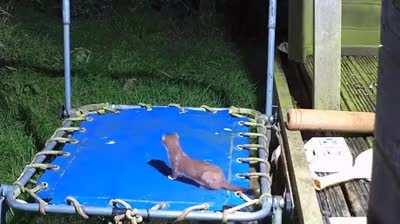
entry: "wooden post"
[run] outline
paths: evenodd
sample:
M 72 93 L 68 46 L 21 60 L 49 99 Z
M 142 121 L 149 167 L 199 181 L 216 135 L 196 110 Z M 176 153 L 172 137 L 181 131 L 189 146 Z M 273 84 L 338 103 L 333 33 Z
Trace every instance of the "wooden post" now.
M 314 79 L 314 91 L 313 98 L 314 108 L 321 109 L 340 110 L 340 79 L 341 57 L 341 7 L 342 5 L 341 0 L 314 0 Z

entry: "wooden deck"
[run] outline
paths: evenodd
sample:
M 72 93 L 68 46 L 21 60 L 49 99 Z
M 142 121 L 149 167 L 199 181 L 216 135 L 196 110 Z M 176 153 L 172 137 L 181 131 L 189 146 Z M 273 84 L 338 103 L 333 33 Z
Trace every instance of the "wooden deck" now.
M 375 111 L 376 88 L 378 67 L 377 64 L 377 57 L 371 56 L 343 56 L 341 64 L 341 106 L 342 110 L 359 111 Z M 342 216 L 346 217 L 355 216 L 366 216 L 368 201 L 369 183 L 364 180 L 358 180 L 325 189 L 319 192 L 310 193 L 303 189 L 303 193 L 316 196 L 319 206 L 320 214 L 322 215 L 323 223 L 328 223 L 327 218 L 330 217 Z M 372 136 L 344 136 L 354 156 L 367 149 L 371 148 L 374 140 Z M 313 65 L 312 58 L 309 58 L 305 64 L 297 65 L 298 72 L 309 85 L 312 80 L 313 74 Z M 286 117 L 284 113 L 288 107 L 295 107 L 286 101 L 297 102 L 297 98 L 289 100 L 288 97 L 282 99 L 281 83 L 277 83 L 279 103 L 282 109 L 282 118 Z M 289 142 L 299 140 L 292 140 L 290 136 L 286 136 L 289 148 L 287 154 L 297 156 L 299 156 L 298 149 L 293 148 L 294 144 Z M 297 212 L 304 213 L 302 212 L 310 213 L 314 206 L 309 207 L 309 205 L 297 204 Z M 302 169 L 308 169 L 305 161 L 294 161 L 293 159 L 286 162 L 291 163 L 295 163 L 297 167 L 302 167 Z M 305 216 L 299 223 L 320 223 Z M 304 142 L 314 134 L 307 133 L 303 133 L 302 137 Z M 285 76 L 291 76 L 293 72 L 289 70 L 285 72 Z M 303 183 L 303 188 L 312 186 Z M 336 133 L 323 133 L 332 136 Z M 300 170 L 301 174 L 304 175 L 304 170 Z M 302 89 L 308 89 L 311 87 L 308 86 Z M 296 173 L 300 171 L 292 170 Z M 311 197 L 302 195 L 301 197 Z M 292 181 L 300 181 L 295 179 Z

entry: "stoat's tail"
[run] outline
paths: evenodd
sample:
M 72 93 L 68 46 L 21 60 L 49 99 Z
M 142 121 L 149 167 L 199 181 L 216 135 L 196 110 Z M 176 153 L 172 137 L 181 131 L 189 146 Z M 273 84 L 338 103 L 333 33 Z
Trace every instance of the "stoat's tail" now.
M 236 186 L 233 185 L 227 182 L 224 182 L 223 186 L 221 187 L 224 189 L 230 191 L 236 192 L 240 191 L 241 192 L 245 192 L 246 190 L 240 187 Z

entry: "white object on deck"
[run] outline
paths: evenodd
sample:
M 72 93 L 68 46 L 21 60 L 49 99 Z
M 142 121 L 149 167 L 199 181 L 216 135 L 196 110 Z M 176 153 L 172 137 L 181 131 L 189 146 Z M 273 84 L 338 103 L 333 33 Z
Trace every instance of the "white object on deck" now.
M 365 217 L 330 217 L 329 219 L 329 223 L 332 224 L 367 224 L 367 218 Z
M 371 180 L 372 168 L 372 158 L 373 156 L 372 149 L 368 149 L 357 156 L 353 167 L 347 170 L 332 174 L 321 177 L 314 177 L 313 183 L 316 190 L 320 190 L 324 189 L 324 188 L 351 180 L 358 179 L 364 179 Z
M 313 173 L 318 172 L 335 172 L 344 171 L 352 168 L 353 164 L 353 157 L 347 144 L 343 137 L 312 137 L 304 146 L 307 160 L 309 164 L 310 169 Z

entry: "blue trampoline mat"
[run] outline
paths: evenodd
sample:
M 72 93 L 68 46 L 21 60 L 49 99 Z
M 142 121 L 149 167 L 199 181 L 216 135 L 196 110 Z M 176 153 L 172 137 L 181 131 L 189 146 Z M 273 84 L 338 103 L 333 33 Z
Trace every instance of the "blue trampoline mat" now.
M 161 141 L 161 135 L 168 133 L 178 133 L 182 146 L 186 153 L 194 159 L 206 161 L 219 166 L 224 172 L 226 177 L 230 183 L 246 188 L 250 187 L 249 180 L 236 177 L 236 173 L 244 173 L 249 171 L 249 165 L 245 163 L 239 163 L 235 160 L 239 157 L 249 157 L 248 150 L 237 151 L 237 145 L 250 143 L 249 138 L 238 135 L 242 132 L 249 132 L 249 127 L 240 125 L 238 121 L 245 121 L 249 119 L 230 116 L 228 108 L 215 113 L 207 112 L 202 109 L 186 109 L 186 113 L 181 113 L 179 109 L 174 107 L 154 107 L 149 112 L 144 108 L 123 109 L 118 113 L 108 113 L 103 115 L 91 114 L 91 121 L 80 122 L 80 126 L 87 130 L 83 132 L 76 132 L 72 134 L 72 138 L 77 139 L 79 144 L 64 144 L 63 150 L 72 154 L 68 157 L 57 157 L 51 163 L 60 166 L 60 170 L 48 170 L 43 173 L 37 182 L 48 182 L 48 188 L 42 191 L 38 195 L 52 204 L 65 204 L 65 198 L 72 195 L 82 204 L 88 206 L 108 207 L 110 199 L 122 199 L 130 203 L 134 208 L 147 209 L 160 202 L 166 202 L 169 210 L 181 210 L 190 206 L 202 203 L 209 203 L 210 210 L 217 211 L 222 210 L 224 206 L 234 206 L 244 202 L 231 192 L 223 190 L 211 190 L 205 189 L 185 179 L 171 180 L 167 177 L 170 172 L 169 163 L 166 151 Z

